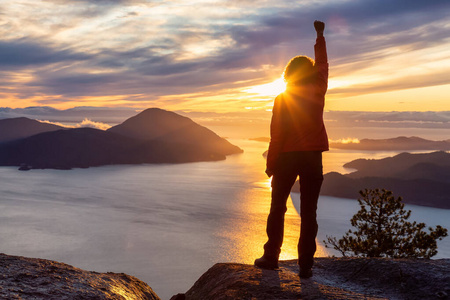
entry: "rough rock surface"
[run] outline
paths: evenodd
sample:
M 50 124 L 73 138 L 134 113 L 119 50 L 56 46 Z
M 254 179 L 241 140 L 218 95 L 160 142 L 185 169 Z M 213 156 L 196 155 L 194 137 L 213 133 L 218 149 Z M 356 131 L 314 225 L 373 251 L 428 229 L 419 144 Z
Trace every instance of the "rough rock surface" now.
M 160 299 L 147 284 L 134 277 L 121 273 L 99 273 L 82 270 L 69 265 L 49 260 L 11 256 L 0 254 L 0 299 L 56 299 L 60 300 L 67 299 L 131 299 L 135 300 L 142 299 Z
M 201 277 L 188 292 L 173 297 L 173 299 L 201 299 L 205 300 L 212 299 L 216 300 L 229 299 L 344 299 L 449 299 L 450 291 L 450 259 L 430 260 L 343 258 L 317 258 L 314 270 L 314 276 L 309 279 L 299 279 L 298 274 L 298 267 L 295 260 L 281 262 L 278 271 L 263 270 L 250 265 L 236 264 L 216 264 Z
M 298 276 L 298 267 L 295 260 L 282 261 L 278 270 L 265 270 L 249 265 L 229 263 L 216 264 L 203 275 L 186 294 L 179 294 L 171 298 L 178 300 L 210 300 L 246 299 L 250 300 L 271 299 L 397 299 L 450 299 L 450 259 L 431 260 L 347 258 L 316 258 L 313 278 L 301 280 Z M 134 277 L 124 274 L 91 272 L 75 268 L 69 265 L 49 260 L 11 256 L 0 254 L 0 299 L 137 299 L 160 299 L 148 285 Z

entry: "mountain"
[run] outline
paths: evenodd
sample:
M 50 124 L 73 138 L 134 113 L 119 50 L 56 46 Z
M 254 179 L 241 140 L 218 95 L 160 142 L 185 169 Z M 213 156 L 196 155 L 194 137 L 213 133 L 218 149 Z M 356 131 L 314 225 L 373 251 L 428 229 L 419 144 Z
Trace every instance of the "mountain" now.
M 410 178 L 415 174 L 421 178 L 429 179 L 429 176 L 435 176 L 429 173 L 441 173 L 446 170 L 450 170 L 450 154 L 442 151 L 416 154 L 406 153 L 402 153 L 395 156 L 376 160 L 374 159 L 358 159 L 345 164 L 344 167 L 358 170 L 347 175 L 351 178 L 374 177 L 382 177 L 406 179 L 406 176 Z M 437 176 L 442 180 L 450 180 L 450 176 Z M 450 175 L 450 172 L 446 174 Z
M 450 184 L 446 182 L 422 178 L 408 179 L 381 177 L 366 177 L 353 179 L 339 173 L 334 172 L 325 174 L 321 191 L 321 195 L 331 196 L 344 198 L 355 199 L 359 197 L 359 190 L 380 188 L 393 191 L 394 196 L 398 197 L 402 197 L 404 203 L 440 208 L 450 209 Z
M 35 135 L 40 133 L 53 131 L 65 128 L 60 126 L 41 122 L 27 118 L 23 117 L 16 118 L 4 119 L 0 120 L 0 143 L 28 137 Z
M 222 160 L 229 154 L 242 152 L 242 150 L 221 138 L 208 129 L 197 124 L 191 120 L 173 113 L 158 109 L 150 109 L 125 122 L 123 127 L 119 125 L 112 130 L 105 131 L 91 128 L 66 129 L 46 132 L 0 144 L 0 166 L 17 166 L 22 165 L 40 169 L 48 168 L 59 169 L 81 168 L 95 166 L 118 164 L 165 163 L 179 163 Z
M 195 124 L 192 120 L 188 118 L 175 113 L 157 108 L 149 108 L 130 118 L 118 125 L 112 127 L 107 131 L 143 140 L 149 140 L 161 137 L 171 132 L 175 131 L 193 124 Z
M 196 123 L 190 119 L 172 112 L 163 110 L 158 108 L 150 108 L 143 111 L 137 115 L 128 119 L 120 124 L 109 129 L 107 131 L 146 141 L 152 140 L 164 143 L 173 143 L 182 144 L 189 148 L 194 147 L 200 151 L 207 151 L 221 155 L 228 155 L 242 152 L 242 150 L 216 134 L 212 131 Z
M 75 167 L 86 167 L 113 164 L 126 163 L 126 154 L 129 149 L 138 146 L 135 140 L 115 134 L 92 128 L 79 128 L 75 129 L 61 130 L 43 133 L 23 139 L 0 145 L 0 165 L 5 166 L 17 166 L 22 164 L 26 164 L 36 168 L 69 169 Z
M 359 197 L 359 191 L 365 189 L 375 189 L 375 188 L 391 190 L 397 197 L 402 196 L 404 203 L 450 209 L 450 153 L 445 152 L 420 153 L 418 154 L 402 153 L 395 156 L 377 160 L 373 159 L 358 159 L 343 165 L 358 170 L 352 173 L 344 175 L 336 172 L 332 172 L 324 175 L 324 181 L 321 190 L 321 195 L 325 195 L 346 198 L 355 199 Z M 297 181 L 291 191 L 298 192 L 300 188 Z
M 397 138 L 385 139 L 363 139 L 356 143 L 349 142 L 351 143 L 333 142 L 329 144 L 331 148 L 354 150 L 367 150 L 390 151 L 424 150 L 450 150 L 450 140 L 436 141 L 427 140 L 422 138 L 416 137 L 395 137 Z

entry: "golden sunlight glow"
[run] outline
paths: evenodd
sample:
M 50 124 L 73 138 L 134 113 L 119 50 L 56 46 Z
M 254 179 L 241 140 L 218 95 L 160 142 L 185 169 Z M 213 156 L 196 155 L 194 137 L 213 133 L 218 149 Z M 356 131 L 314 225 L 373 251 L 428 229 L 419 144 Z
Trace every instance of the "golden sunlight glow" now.
M 205 57 L 213 54 L 218 51 L 224 46 L 233 47 L 234 41 L 229 37 L 223 37 L 222 39 L 212 40 L 206 40 L 202 39 L 197 41 L 193 41 L 182 46 L 185 52 L 181 56 L 176 59 L 178 60 L 184 60 L 195 59 L 201 57 Z
M 339 80 L 330 78 L 328 82 L 328 90 L 332 90 L 332 89 L 340 87 L 349 86 L 358 81 L 354 80 L 356 81 L 346 80 Z
M 271 185 L 272 177 L 271 177 L 257 183 L 261 188 L 265 188 L 271 190 Z
M 429 111 L 427 110 L 446 111 L 449 109 L 448 98 L 448 94 L 450 90 L 450 84 L 442 85 L 418 88 L 391 91 L 368 94 L 360 94 L 349 97 L 342 97 L 341 95 L 327 94 L 326 99 L 325 109 L 329 110 L 376 111 Z
M 113 293 L 122 297 L 126 300 L 133 300 L 138 299 L 138 295 L 137 297 L 133 292 L 128 290 L 124 287 L 123 288 L 121 283 L 116 281 L 116 285 L 112 284 L 109 287 L 110 291 Z
M 247 217 L 232 224 L 234 230 L 224 229 L 222 235 L 228 239 L 232 240 L 233 247 L 224 250 L 225 255 L 224 260 L 252 264 L 255 258 L 260 257 L 263 253 L 263 246 L 267 239 L 265 228 L 268 214 L 270 209 L 271 179 L 264 179 L 255 183 L 255 189 L 246 191 L 243 199 L 247 199 L 241 203 L 239 209 Z M 284 240 L 280 256 L 280 260 L 290 260 L 298 258 L 298 253 L 297 246 L 300 233 L 300 228 L 301 220 L 294 205 L 295 201 L 288 199 L 287 204 L 287 211 L 285 217 L 285 223 Z M 317 250 L 314 256 L 319 257 L 329 256 L 327 252 L 321 243 L 317 240 Z M 297 192 L 296 196 L 300 196 Z
M 278 78 L 278 79 L 272 82 L 266 84 L 258 85 L 246 89 L 243 91 L 252 94 L 257 94 L 263 96 L 272 96 L 274 97 L 281 93 L 285 91 L 286 87 L 286 83 L 283 78 Z
M 346 144 L 351 144 L 349 143 L 355 144 L 359 144 L 360 142 L 360 140 L 356 138 L 345 138 L 347 139 L 330 140 L 328 141 L 330 142 Z

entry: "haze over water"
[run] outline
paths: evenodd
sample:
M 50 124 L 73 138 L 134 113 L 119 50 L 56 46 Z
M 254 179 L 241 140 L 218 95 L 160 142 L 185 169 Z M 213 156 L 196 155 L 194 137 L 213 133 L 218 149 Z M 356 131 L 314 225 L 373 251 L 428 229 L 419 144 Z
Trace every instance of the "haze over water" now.
M 244 153 L 227 157 L 227 161 L 194 163 L 173 165 L 137 165 L 111 166 L 67 171 L 49 170 L 34 170 L 22 173 L 13 168 L 0 168 L 0 177 L 2 181 L 0 207 L 0 235 L 1 251 L 9 254 L 50 259 L 67 263 L 80 268 L 102 272 L 123 272 L 135 276 L 149 284 L 163 300 L 178 292 L 185 292 L 197 280 L 200 275 L 217 262 L 230 262 L 251 263 L 262 254 L 262 246 L 265 241 L 265 224 L 270 203 L 270 180 L 264 175 L 265 161 L 262 155 L 268 144 L 246 140 L 230 140 L 244 149 Z M 316 256 L 325 256 L 331 252 L 320 244 L 326 235 L 341 236 L 349 227 L 349 219 L 358 209 L 356 201 L 321 196 L 319 203 L 319 248 Z M 288 200 L 289 206 L 286 218 L 285 242 L 281 259 L 295 259 L 300 220 L 292 202 Z M 359 157 L 377 157 L 392 156 L 394 152 L 360 153 L 333 150 L 324 154 L 324 172 L 334 171 L 349 172 L 341 167 L 343 163 Z M 450 228 L 446 210 L 414 206 L 408 206 L 413 212 L 413 218 L 431 225 L 439 224 Z M 439 257 L 450 257 L 450 243 L 444 239 L 439 245 Z

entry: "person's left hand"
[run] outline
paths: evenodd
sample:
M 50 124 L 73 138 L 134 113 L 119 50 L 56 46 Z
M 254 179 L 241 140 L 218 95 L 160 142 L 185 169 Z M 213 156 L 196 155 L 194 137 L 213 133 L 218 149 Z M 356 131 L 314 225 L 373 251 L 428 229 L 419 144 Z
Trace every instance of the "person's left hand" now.
M 272 170 L 268 169 L 266 169 L 265 172 L 268 176 L 270 179 L 271 175 L 272 177 L 274 173 Z
M 314 27 L 317 33 L 319 34 L 323 34 L 325 27 L 325 23 L 321 21 L 317 20 L 315 20 L 314 23 Z

